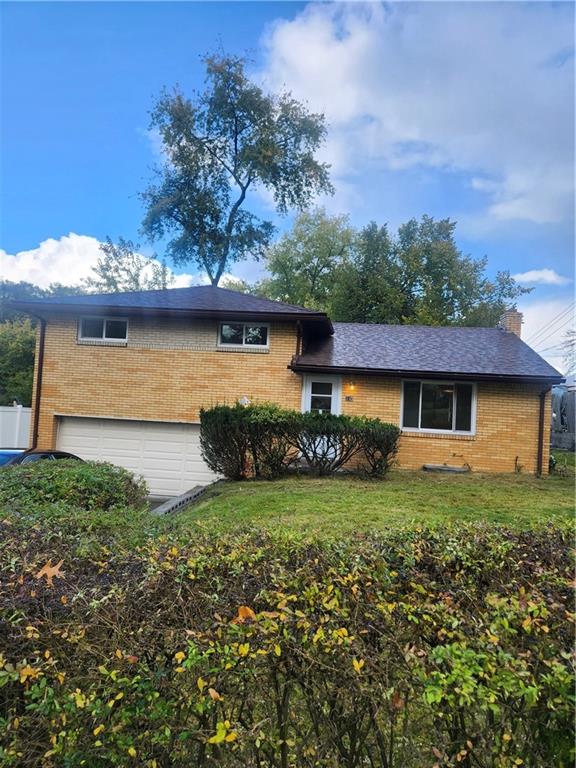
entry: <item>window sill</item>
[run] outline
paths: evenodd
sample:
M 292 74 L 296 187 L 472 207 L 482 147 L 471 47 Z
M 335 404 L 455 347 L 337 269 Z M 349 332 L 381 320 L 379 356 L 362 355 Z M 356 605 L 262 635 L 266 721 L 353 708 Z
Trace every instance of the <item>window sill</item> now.
M 215 350 L 219 352 L 230 353 L 238 353 L 261 354 L 269 354 L 270 350 L 269 348 L 258 348 L 256 347 L 252 348 L 245 346 L 240 346 L 236 348 L 222 346 L 218 346 Z
M 78 345 L 89 346 L 95 346 L 118 347 L 127 347 L 128 345 L 127 340 L 121 340 L 117 341 L 109 340 L 101 340 L 78 339 L 77 341 Z
M 426 430 L 418 431 L 407 429 L 402 429 L 400 434 L 404 437 L 417 438 L 429 438 L 449 440 L 470 441 L 474 441 L 476 438 L 476 434 L 469 434 L 445 432 L 424 431 Z

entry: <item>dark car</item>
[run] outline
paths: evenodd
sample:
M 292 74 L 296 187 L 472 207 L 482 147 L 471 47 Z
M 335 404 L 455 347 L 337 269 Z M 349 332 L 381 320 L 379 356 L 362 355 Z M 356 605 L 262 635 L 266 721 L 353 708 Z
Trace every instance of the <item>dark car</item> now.
M 71 459 L 79 461 L 84 461 L 73 454 L 61 451 L 34 449 L 36 450 L 13 449 L 0 449 L 0 466 L 27 464 L 43 460 L 50 460 Z

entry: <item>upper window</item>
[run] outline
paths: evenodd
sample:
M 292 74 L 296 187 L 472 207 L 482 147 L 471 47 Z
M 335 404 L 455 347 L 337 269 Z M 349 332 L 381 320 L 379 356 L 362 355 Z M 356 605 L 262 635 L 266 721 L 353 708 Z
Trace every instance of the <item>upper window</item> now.
M 475 401 L 473 384 L 463 383 L 452 383 L 405 381 L 403 385 L 403 401 L 402 428 L 409 430 L 438 431 L 444 432 L 469 433 L 474 432 L 474 413 Z
M 80 321 L 80 327 L 79 336 L 80 340 L 93 340 L 117 342 L 126 342 L 128 333 L 128 324 L 127 320 L 123 319 L 99 317 L 83 317 Z
M 269 326 L 265 324 L 239 323 L 221 323 L 219 333 L 219 346 L 249 347 L 264 348 L 268 347 L 268 342 Z

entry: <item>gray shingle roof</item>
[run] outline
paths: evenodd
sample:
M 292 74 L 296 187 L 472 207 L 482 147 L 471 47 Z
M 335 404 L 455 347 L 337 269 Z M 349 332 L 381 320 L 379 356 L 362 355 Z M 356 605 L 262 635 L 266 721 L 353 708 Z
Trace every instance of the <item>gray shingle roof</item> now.
M 19 302 L 26 305 L 69 307 L 77 309 L 102 308 L 180 311 L 258 313 L 307 316 L 325 315 L 305 308 L 214 286 L 196 286 L 194 287 L 117 293 L 72 295 L 51 297 L 44 300 Z
M 310 340 L 302 354 L 293 361 L 293 369 L 334 369 L 422 374 L 439 374 L 490 377 L 560 379 L 561 375 L 532 349 L 514 334 L 496 328 L 435 327 L 408 325 L 393 325 L 334 323 L 334 336 Z

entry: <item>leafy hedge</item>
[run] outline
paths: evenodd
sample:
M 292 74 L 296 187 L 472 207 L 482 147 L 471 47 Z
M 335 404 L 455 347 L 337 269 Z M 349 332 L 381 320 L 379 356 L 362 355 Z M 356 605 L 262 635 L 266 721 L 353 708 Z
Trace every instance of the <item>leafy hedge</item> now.
M 77 556 L 77 538 L 42 522 L 30 528 L 16 515 L 0 522 L 0 765 L 5 766 L 91 766 L 300 768 L 380 766 L 398 768 L 465 766 L 469 768 L 566 768 L 573 764 L 572 676 L 570 662 L 573 637 L 570 622 L 571 532 L 552 528 L 535 533 L 469 526 L 439 530 L 406 531 L 384 539 L 362 539 L 343 545 L 296 542 L 255 532 L 227 537 L 200 535 L 182 542 L 172 534 L 159 539 L 148 538 L 132 549 L 112 548 L 104 537 L 98 552 Z
M 301 462 L 312 472 L 319 475 L 331 474 L 343 468 L 376 476 L 383 476 L 390 466 L 396 453 L 400 431 L 397 426 L 375 419 L 329 414 L 305 413 L 282 409 L 272 404 L 219 406 L 201 412 L 201 446 L 203 458 L 213 471 L 235 481 L 250 476 L 269 478 L 279 477 Z
M 17 465 L 2 468 L 0 472 L 0 506 L 7 506 L 12 509 L 23 509 L 40 504 L 64 503 L 69 508 L 108 510 L 115 507 L 141 507 L 145 502 L 147 491 L 144 481 L 135 479 L 132 473 L 120 467 L 105 463 L 81 462 L 74 460 L 60 460 L 56 461 L 41 461 L 29 464 Z

